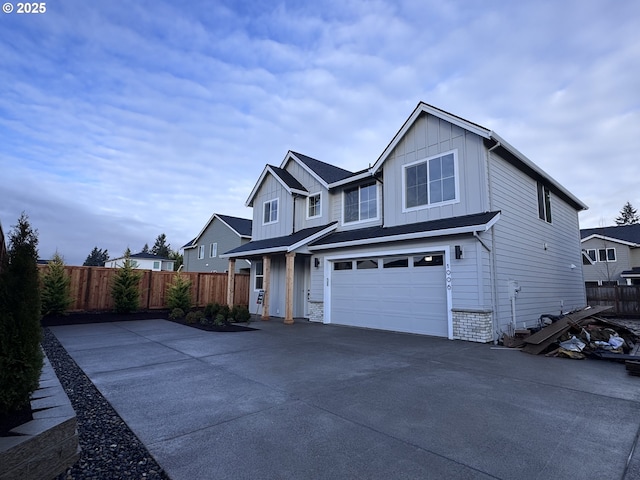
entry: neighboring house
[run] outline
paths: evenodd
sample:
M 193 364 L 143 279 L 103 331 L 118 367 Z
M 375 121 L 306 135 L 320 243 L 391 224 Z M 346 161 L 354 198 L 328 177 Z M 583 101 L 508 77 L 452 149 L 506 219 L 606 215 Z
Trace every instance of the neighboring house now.
M 228 260 L 220 257 L 222 253 L 247 243 L 251 240 L 252 220 L 214 213 L 196 237 L 188 243 L 182 247 L 184 251 L 183 258 L 184 272 L 223 272 L 227 271 L 229 264 Z M 250 263 L 247 259 L 236 263 L 235 268 L 236 273 L 249 271 Z
M 142 270 L 165 271 L 173 271 L 174 269 L 175 260 L 172 260 L 149 253 L 138 253 L 130 255 L 130 259 L 134 268 Z M 109 259 L 105 264 L 105 267 L 112 268 L 118 268 L 122 267 L 126 258 L 125 256 L 113 259 Z
M 421 102 L 371 167 L 354 173 L 289 150 L 280 166 L 266 165 L 245 205 L 253 207 L 253 241 L 225 253 L 231 264 L 241 259 L 251 259 L 251 304 L 255 305 L 260 290 L 264 290 L 263 316 L 284 316 L 285 323 L 291 323 L 294 317 L 305 317 L 312 321 L 432 335 L 489 343 L 511 329 L 535 325 L 540 315 L 586 306 L 582 269 L 578 212 L 588 207 L 497 134 L 488 129 Z
M 640 285 L 640 224 L 584 229 L 581 230 L 583 260 L 582 264 L 586 286 L 607 285 Z

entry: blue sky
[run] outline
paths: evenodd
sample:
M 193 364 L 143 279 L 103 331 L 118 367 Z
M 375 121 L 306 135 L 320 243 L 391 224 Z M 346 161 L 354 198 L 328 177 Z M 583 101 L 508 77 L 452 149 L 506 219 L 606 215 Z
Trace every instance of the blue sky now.
M 591 207 L 580 216 L 583 228 L 612 224 L 626 200 L 640 209 L 640 33 L 640 2 L 583 0 L 461 1 L 406 0 L 402 1 L 319 0 L 315 2 L 192 1 L 50 0 L 44 14 L 0 14 L 0 220 L 6 233 L 24 210 L 39 233 L 41 258 L 50 258 L 57 249 L 69 264 L 81 264 L 95 245 L 118 257 L 128 246 L 135 252 L 164 232 L 175 250 L 195 236 L 213 212 L 251 217 L 244 203 L 266 163 L 279 165 L 289 148 L 350 170 L 359 170 L 374 162 L 420 100 L 496 131 Z

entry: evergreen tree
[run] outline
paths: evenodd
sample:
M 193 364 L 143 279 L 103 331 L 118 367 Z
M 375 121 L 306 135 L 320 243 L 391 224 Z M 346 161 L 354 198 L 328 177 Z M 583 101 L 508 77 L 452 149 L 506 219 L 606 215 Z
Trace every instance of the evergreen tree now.
M 178 252 L 174 251 L 172 251 L 169 256 L 169 259 L 174 260 L 174 271 L 177 271 L 184 262 L 184 260 L 183 255 Z
M 37 267 L 37 231 L 30 226 L 27 215 L 23 212 L 17 223 L 9 234 L 9 247 L 0 276 L 0 413 L 18 410 L 28 405 L 30 395 L 37 389 L 43 362 L 43 357 L 40 346 L 41 337 L 39 277 Z
M 170 244 L 166 244 L 166 235 L 162 232 L 157 238 L 150 252 L 162 258 L 169 258 L 171 251 Z
M 108 261 L 109 257 L 107 249 L 103 250 L 96 247 L 95 246 L 88 256 L 82 266 L 104 266 L 106 261 Z
M 142 249 L 141 253 L 150 253 L 150 249 L 148 245 L 148 243 L 145 243 L 144 247 Z
M 637 211 L 631 204 L 628 200 L 621 210 L 619 216 L 615 220 L 617 226 L 639 224 L 640 222 L 640 216 L 638 216 Z
M 61 256 L 56 252 L 51 260 L 48 264 L 48 268 L 42 277 L 42 289 L 41 293 L 42 305 L 42 315 L 63 315 L 73 302 L 70 291 L 71 280 L 69 276 L 66 272 L 64 262 Z
M 118 313 L 129 313 L 135 311 L 139 308 L 140 293 L 139 288 L 139 283 L 142 277 L 142 272 L 135 271 L 131 259 L 126 254 L 123 266 L 119 268 L 112 281 L 111 290 L 112 297 L 114 301 L 115 311 Z
M 173 276 L 172 283 L 168 286 L 167 293 L 167 304 L 170 310 L 172 311 L 177 308 L 181 309 L 185 313 L 189 311 L 192 303 L 191 296 L 191 281 L 179 273 L 178 273 Z

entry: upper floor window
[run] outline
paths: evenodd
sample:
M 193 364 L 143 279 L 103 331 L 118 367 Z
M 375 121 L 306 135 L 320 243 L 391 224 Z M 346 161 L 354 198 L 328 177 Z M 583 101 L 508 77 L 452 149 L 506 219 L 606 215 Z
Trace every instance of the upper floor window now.
M 458 197 L 456 171 L 457 152 L 453 151 L 448 153 L 411 163 L 404 166 L 404 174 L 403 178 L 404 184 L 404 210 L 423 208 L 430 205 L 456 201 Z
M 615 262 L 616 260 L 616 253 L 614 248 L 603 248 L 598 250 L 598 261 L 601 262 Z
M 278 219 L 278 207 L 279 199 L 274 199 L 264 203 L 263 212 L 263 224 L 277 223 Z
M 377 187 L 375 181 L 362 185 L 344 190 L 344 223 L 363 221 L 377 218 Z
M 210 258 L 218 257 L 217 256 L 217 243 L 211 243 L 210 246 Z
M 317 217 L 321 216 L 321 192 L 316 194 L 312 195 L 307 198 L 307 217 L 308 219 Z
M 537 185 L 538 209 L 540 219 L 544 220 L 549 223 L 553 222 L 552 221 L 551 212 L 551 208 L 550 193 L 549 188 L 538 182 Z
M 204 259 L 205 255 L 205 247 L 204 245 L 200 245 L 199 247 L 198 254 L 198 259 Z

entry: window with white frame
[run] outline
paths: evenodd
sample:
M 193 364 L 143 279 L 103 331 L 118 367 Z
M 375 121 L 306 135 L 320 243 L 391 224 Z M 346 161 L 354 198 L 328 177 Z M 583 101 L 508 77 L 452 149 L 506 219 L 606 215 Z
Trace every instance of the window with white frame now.
M 255 262 L 255 273 L 254 286 L 254 290 L 262 290 L 264 283 L 264 278 L 263 261 L 261 260 Z
M 615 248 L 603 248 L 598 250 L 598 261 L 601 262 L 616 262 L 616 255 Z
M 279 199 L 274 199 L 263 203 L 263 224 L 267 224 L 276 223 L 278 220 L 278 207 Z
M 587 249 L 586 252 L 587 255 L 592 262 L 596 262 L 597 260 L 596 254 L 596 250 L 594 249 Z
M 423 208 L 433 205 L 458 201 L 456 172 L 457 152 L 453 151 L 405 165 L 403 178 L 404 184 L 404 210 L 411 210 Z
M 201 245 L 199 246 L 198 255 L 198 259 L 204 259 L 205 255 L 205 245 Z
M 375 182 L 371 182 L 366 184 L 351 188 L 345 190 L 343 198 L 344 202 L 344 223 L 357 222 L 377 218 L 377 186 Z
M 548 187 L 539 182 L 538 181 L 537 186 L 538 208 L 539 218 L 549 223 L 553 222 L 552 221 L 551 212 L 551 205 L 550 192 Z
M 217 243 L 211 243 L 210 246 L 210 258 L 218 257 L 217 256 Z
M 160 263 L 162 262 L 158 261 L 154 261 L 153 264 L 153 270 L 160 270 L 161 266 Z
M 307 218 L 313 218 L 321 216 L 321 192 L 316 194 L 312 195 L 307 198 Z

